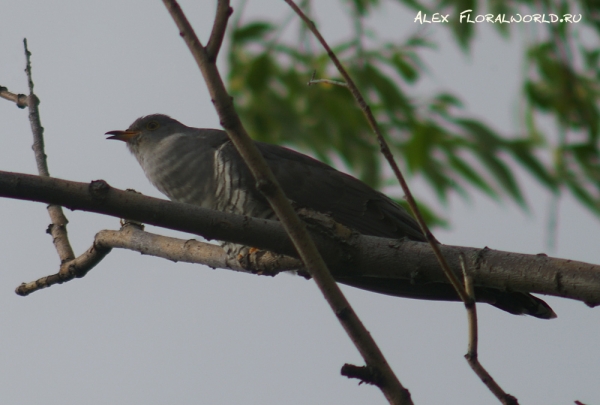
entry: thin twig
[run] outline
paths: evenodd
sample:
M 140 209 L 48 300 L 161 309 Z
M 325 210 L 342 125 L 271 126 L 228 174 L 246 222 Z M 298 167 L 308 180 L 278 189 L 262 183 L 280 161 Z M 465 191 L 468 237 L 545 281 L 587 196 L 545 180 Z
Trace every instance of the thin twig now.
M 225 1 L 218 1 L 217 6 L 217 10 L 214 24 L 206 48 L 209 60 L 215 62 L 217 58 L 219 50 L 220 50 L 224 36 L 228 21 L 233 12 L 233 8 L 229 7 L 229 2 Z
M 467 299 L 467 295 L 458 277 L 451 270 L 449 266 L 444 259 L 439 247 L 438 242 L 432 234 L 427 226 L 407 184 L 374 117 L 369 106 L 365 100 L 352 79 L 316 27 L 313 21 L 309 19 L 303 11 L 295 4 L 293 0 L 285 0 L 306 24 L 322 45 L 344 79 L 349 90 L 358 103 L 366 118 L 372 130 L 376 134 L 380 147 L 381 151 L 392 168 L 403 190 L 407 202 L 421 229 L 427 240 L 431 245 L 437 257 L 444 272 L 464 303 Z
M 203 75 L 213 102 L 225 130 L 257 181 L 257 187 L 268 201 L 291 238 L 306 268 L 314 279 L 342 325 L 369 366 L 376 368 L 382 375 L 382 382 L 379 387 L 391 404 L 412 404 L 409 392 L 400 383 L 370 334 L 362 324 L 330 274 L 314 243 L 283 192 L 266 162 L 246 132 L 236 112 L 231 98 L 226 90 L 214 61 L 210 60 L 206 49 L 202 45 L 177 2 L 173 0 L 162 0 L 167 8 L 196 61 Z M 227 3 L 227 7 L 219 5 L 216 11 L 227 10 L 229 2 L 219 0 Z M 223 17 L 216 16 L 216 21 Z
M 464 254 L 462 252 L 459 256 L 461 267 L 463 274 L 465 289 L 468 295 L 468 301 L 464 303 L 467 311 L 469 330 L 469 338 L 467 358 L 473 358 L 477 359 L 478 341 L 478 327 L 475 296 L 472 277 L 467 273 L 465 262 L 466 262 Z
M 50 176 L 47 163 L 47 157 L 44 150 L 43 128 L 41 124 L 40 116 L 38 106 L 40 102 L 34 92 L 34 86 L 32 78 L 31 59 L 30 61 L 31 53 L 28 49 L 27 43 L 27 39 L 23 39 L 26 59 L 26 67 L 25 71 L 27 75 L 29 91 L 29 95 L 27 99 L 27 103 L 29 111 L 29 119 L 33 136 L 33 149 L 38 170 L 40 176 L 48 177 Z M 74 253 L 68 239 L 67 228 L 68 221 L 60 206 L 50 204 L 47 208 L 51 220 L 51 224 L 48 228 L 47 232 L 52 236 L 54 245 L 56 249 L 62 264 L 66 263 L 75 258 Z
M 312 80 L 312 79 L 307 83 L 310 87 L 310 85 L 315 84 L 321 84 L 319 83 L 335 85 L 343 87 L 349 87 L 346 83 L 329 79 L 316 79 Z
M 23 109 L 28 106 L 27 105 L 27 96 L 23 94 L 16 94 L 9 91 L 6 87 L 0 86 L 0 98 L 1 98 L 14 102 L 18 108 Z
M 313 73 L 310 80 L 308 81 L 307 85 L 310 86 L 313 84 L 321 84 L 319 83 L 335 85 L 343 87 L 348 87 L 347 83 L 339 81 L 328 79 L 315 79 L 316 71 L 313 71 Z
M 49 276 L 43 277 L 35 281 L 21 284 L 15 291 L 17 295 L 25 296 L 33 292 L 58 284 L 72 280 L 76 278 L 81 278 L 85 276 L 87 272 L 97 265 L 112 249 L 99 246 L 93 245 L 85 253 L 78 257 L 62 264 L 58 273 Z
M 34 152 L 39 176 L 49 176 L 49 172 L 47 164 L 47 157 L 44 151 L 43 127 L 42 127 L 38 108 L 39 100 L 34 92 L 34 86 L 32 78 L 31 58 L 31 53 L 28 49 L 26 37 L 23 41 L 26 60 L 26 66 L 25 70 L 28 80 L 29 94 L 28 98 L 29 118 L 32 130 L 34 141 L 32 148 Z
M 466 268 L 464 255 L 461 253 L 459 257 L 463 274 L 466 293 L 468 294 L 468 300 L 464 303 L 466 308 L 468 319 L 469 337 L 468 350 L 465 358 L 475 373 L 492 393 L 497 397 L 502 404 L 507 405 L 518 405 L 518 400 L 513 396 L 505 392 L 496 382 L 479 361 L 478 356 L 478 327 L 476 307 L 475 293 L 473 285 L 473 280 Z

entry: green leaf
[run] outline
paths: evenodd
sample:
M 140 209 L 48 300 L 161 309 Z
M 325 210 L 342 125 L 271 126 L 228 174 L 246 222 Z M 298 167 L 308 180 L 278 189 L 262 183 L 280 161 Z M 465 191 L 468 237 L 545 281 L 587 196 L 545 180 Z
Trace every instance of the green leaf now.
M 420 33 L 418 33 L 409 37 L 406 41 L 403 46 L 405 48 L 417 48 L 422 47 L 432 49 L 437 49 L 436 44 Z M 431 12 L 427 12 L 427 14 L 431 14 Z M 425 10 L 422 11 L 425 12 Z
M 395 53 L 391 58 L 393 64 L 396 68 L 399 73 L 407 82 L 411 83 L 416 81 L 419 77 L 419 71 L 409 62 L 405 61 L 405 56 L 400 53 Z
M 490 0 L 488 3 L 490 9 L 489 13 L 495 16 L 503 14 L 507 16 L 512 15 L 516 12 L 511 6 L 511 2 L 503 0 Z M 508 38 L 510 32 L 509 30 L 510 24 L 492 24 L 505 38 Z
M 545 111 L 549 111 L 552 107 L 553 102 L 552 97 L 553 99 L 552 91 L 549 87 L 543 84 L 530 81 L 526 81 L 525 86 L 525 92 L 527 96 L 530 103 Z
M 458 17 L 460 13 L 466 10 L 472 10 L 471 15 L 472 20 L 476 14 L 477 16 L 478 3 L 474 0 L 456 0 L 458 1 L 447 2 L 447 4 L 453 4 L 454 8 L 453 13 L 455 17 L 450 19 L 450 24 L 456 39 L 463 50 L 463 51 L 467 51 L 470 43 L 473 37 L 475 24 L 465 22 L 465 20 L 461 23 Z
M 497 199 L 498 195 L 494 189 L 481 177 L 477 173 L 474 169 L 473 169 L 461 159 L 454 155 L 452 151 L 447 154 L 449 163 L 452 168 L 465 179 L 473 184 L 492 198 Z
M 276 27 L 270 23 L 262 21 L 254 22 L 245 25 L 240 27 L 234 30 L 232 36 L 232 41 L 235 45 L 233 46 L 239 46 L 247 42 L 254 41 L 260 38 L 264 38 L 267 34 L 273 31 Z
M 515 158 L 533 175 L 542 183 L 553 192 L 558 192 L 558 183 L 555 177 L 551 175 L 547 169 L 542 164 L 532 153 L 531 142 L 527 141 L 522 141 L 518 140 L 507 144 Z
M 575 181 L 569 178 L 566 182 L 568 187 L 575 197 L 583 204 L 588 207 L 591 211 L 600 216 L 600 202 L 596 200 L 582 187 Z
M 381 99 L 386 108 L 392 110 L 396 108 L 402 108 L 404 111 L 408 106 L 408 102 L 398 86 L 377 68 L 371 64 L 367 64 L 361 74 L 361 81 L 365 87 L 368 86 L 374 88 Z
M 427 165 L 423 167 L 421 171 L 425 177 L 433 187 L 440 201 L 447 202 L 448 190 L 451 189 L 456 191 L 464 197 L 466 198 L 467 195 L 465 190 L 461 186 L 446 175 L 445 174 L 442 166 L 431 160 Z
M 444 116 L 448 116 L 452 107 L 459 108 L 463 108 L 462 102 L 456 97 L 449 93 L 441 93 L 436 96 L 431 102 L 429 106 L 430 110 Z
M 464 108 L 462 103 L 458 98 L 453 95 L 449 93 L 441 93 L 436 96 L 435 101 L 441 103 L 442 103 L 460 108 Z
M 598 66 L 600 59 L 600 49 L 585 50 L 584 48 L 583 53 L 584 59 L 588 69 L 596 69 Z
M 481 150 L 493 150 L 503 145 L 504 143 L 503 139 L 482 122 L 469 119 L 457 119 L 453 121 L 465 129 L 466 129 Z
M 496 157 L 490 154 L 479 154 L 477 156 L 488 169 L 504 190 L 508 192 L 511 197 L 523 208 L 527 209 L 526 203 L 518 185 L 515 180 L 512 173 L 502 161 Z
M 411 172 L 417 172 L 427 165 L 430 159 L 429 157 L 430 149 L 433 144 L 432 140 L 433 134 L 436 129 L 435 127 L 426 123 L 418 123 L 413 126 L 412 131 L 412 135 L 409 141 L 404 146 L 404 153 L 407 165 Z
M 359 16 L 366 16 L 372 7 L 376 6 L 379 2 L 379 0 L 346 0 L 346 2 L 350 2 L 353 4 L 354 8 Z
M 568 150 L 572 152 L 580 163 L 584 164 L 592 160 L 598 158 L 598 150 L 593 144 L 585 143 L 579 143 L 577 144 L 572 144 L 565 147 L 566 152 Z
M 259 55 L 250 65 L 246 77 L 246 82 L 250 90 L 259 93 L 265 91 L 267 91 L 268 83 L 273 76 L 274 68 L 271 59 L 267 53 Z

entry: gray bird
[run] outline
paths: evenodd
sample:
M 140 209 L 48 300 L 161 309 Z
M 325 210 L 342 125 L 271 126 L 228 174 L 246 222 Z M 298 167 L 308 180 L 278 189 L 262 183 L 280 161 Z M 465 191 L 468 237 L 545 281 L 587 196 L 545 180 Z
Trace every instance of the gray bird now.
M 277 219 L 268 203 L 255 186 L 255 182 L 249 170 L 224 131 L 189 127 L 165 115 L 156 114 L 138 118 L 126 131 L 108 131 L 109 138 L 124 141 L 141 166 L 150 182 L 172 200 L 230 213 L 268 219 Z M 310 157 L 280 146 L 255 142 L 286 195 L 298 208 L 306 208 L 331 215 L 336 221 L 366 235 L 426 242 L 425 238 L 416 222 L 404 209 L 391 199 L 360 181 Z M 337 281 L 360 288 L 389 295 L 422 299 L 455 301 L 459 298 L 449 284 L 430 284 L 416 285 L 406 280 L 354 276 L 340 277 Z M 513 314 L 525 314 L 545 319 L 557 317 L 551 308 L 543 301 L 527 293 L 507 292 L 488 288 L 476 287 L 476 300 L 488 303 Z

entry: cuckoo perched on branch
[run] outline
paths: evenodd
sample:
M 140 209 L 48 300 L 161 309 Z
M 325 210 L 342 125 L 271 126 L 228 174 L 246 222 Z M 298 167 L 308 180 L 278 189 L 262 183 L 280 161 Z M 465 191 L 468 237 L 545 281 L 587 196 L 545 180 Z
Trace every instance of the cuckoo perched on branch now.
M 257 188 L 253 176 L 224 131 L 189 127 L 165 115 L 157 114 L 138 118 L 126 131 L 109 131 L 109 138 L 124 141 L 142 167 L 147 177 L 158 189 L 172 200 L 235 214 L 268 219 L 276 219 L 273 210 Z M 299 208 L 305 208 L 330 215 L 336 221 L 362 234 L 381 237 L 426 242 L 425 238 L 415 220 L 396 202 L 360 181 L 310 157 L 280 146 L 256 142 L 256 146 L 264 157 L 286 195 Z M 458 297 L 450 285 L 440 284 L 426 284 L 416 285 L 409 280 L 374 278 L 354 274 L 335 278 L 341 282 L 363 289 L 395 296 L 435 300 L 457 301 Z M 476 287 L 476 301 L 488 303 L 513 314 L 525 314 L 545 319 L 555 318 L 555 314 L 545 302 L 527 293 L 504 291 L 483 287 Z

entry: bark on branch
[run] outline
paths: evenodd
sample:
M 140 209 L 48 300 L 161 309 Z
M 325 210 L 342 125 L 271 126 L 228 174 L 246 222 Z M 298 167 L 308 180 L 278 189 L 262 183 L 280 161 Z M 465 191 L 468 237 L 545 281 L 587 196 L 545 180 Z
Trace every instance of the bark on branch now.
M 185 204 L 162 200 L 112 188 L 103 181 L 84 183 L 0 171 L 0 196 L 60 205 L 75 210 L 83 210 L 132 220 L 199 235 L 207 239 L 215 239 L 242 244 L 291 256 L 297 255 L 280 222 L 233 215 Z M 580 300 L 593 307 L 600 304 L 600 266 L 566 259 L 551 258 L 543 254 L 531 255 L 477 248 L 440 245 L 454 273 L 461 276 L 460 253 L 464 254 L 475 286 L 545 294 Z M 362 275 L 411 283 L 416 295 L 425 294 L 434 284 L 452 291 L 429 245 L 425 243 L 389 239 L 367 236 L 336 229 L 325 232 L 321 226 L 311 231 L 311 235 L 337 281 L 351 285 L 353 276 Z M 170 260 L 185 260 L 174 256 Z
M 32 149 L 34 152 L 38 173 L 42 176 L 50 176 L 45 150 L 43 133 L 45 129 L 42 127 L 39 109 L 39 100 L 34 91 L 34 85 L 32 76 L 31 55 L 27 45 L 27 39 L 23 39 L 26 59 L 26 67 L 25 71 L 27 75 L 29 91 L 29 95 L 27 99 L 28 114 L 33 137 L 33 142 Z M 61 261 L 63 265 L 73 260 L 75 256 L 69 241 L 67 229 L 68 221 L 62 210 L 62 207 L 50 204 L 47 208 L 52 224 L 48 227 L 48 233 L 52 236 L 54 245 Z

